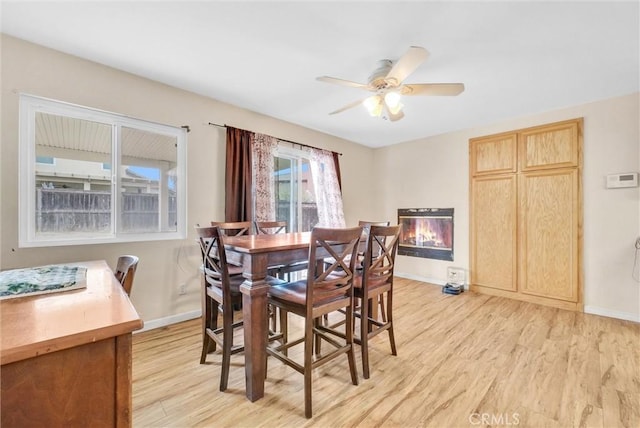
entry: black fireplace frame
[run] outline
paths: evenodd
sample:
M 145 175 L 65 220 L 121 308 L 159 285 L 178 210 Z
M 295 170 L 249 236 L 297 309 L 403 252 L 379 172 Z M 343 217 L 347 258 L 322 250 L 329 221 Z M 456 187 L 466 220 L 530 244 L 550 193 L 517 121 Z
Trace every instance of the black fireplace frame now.
M 451 249 L 441 249 L 429 247 L 419 247 L 404 245 L 400 241 L 397 254 L 415 257 L 427 258 L 446 261 L 454 261 L 454 208 L 409 208 L 407 209 L 398 209 L 398 224 L 402 224 L 401 218 L 406 217 L 451 217 Z

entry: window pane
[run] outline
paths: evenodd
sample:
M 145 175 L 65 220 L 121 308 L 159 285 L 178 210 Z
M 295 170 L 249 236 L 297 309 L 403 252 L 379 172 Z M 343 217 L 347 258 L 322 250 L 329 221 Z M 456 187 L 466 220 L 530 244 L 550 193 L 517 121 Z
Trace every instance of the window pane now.
M 274 162 L 274 175 L 276 206 L 276 220 L 281 221 L 287 221 L 290 231 L 296 231 L 291 210 L 292 210 L 291 199 L 291 159 L 279 157 L 275 157 Z
M 300 157 L 275 157 L 274 174 L 277 220 L 284 220 L 288 222 L 290 231 L 310 231 L 318 221 L 317 207 L 315 199 L 315 192 L 308 159 Z
M 60 234 L 111 234 L 111 173 L 102 169 L 103 163 L 111 163 L 112 128 L 108 125 L 86 120 L 38 112 L 35 116 L 35 171 L 36 177 L 35 208 L 35 234 L 40 237 Z
M 140 232 L 166 232 L 177 231 L 177 212 L 176 208 L 177 194 L 177 137 L 128 127 L 122 127 L 121 137 L 122 141 L 121 147 L 120 192 L 121 213 L 120 218 L 120 231 L 125 233 Z

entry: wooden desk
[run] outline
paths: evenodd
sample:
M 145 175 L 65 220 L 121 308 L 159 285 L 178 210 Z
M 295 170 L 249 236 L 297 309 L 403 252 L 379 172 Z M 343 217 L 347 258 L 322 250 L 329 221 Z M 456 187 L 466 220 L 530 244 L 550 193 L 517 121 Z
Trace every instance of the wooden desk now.
M 268 284 L 264 281 L 269 266 L 288 264 L 308 260 L 310 238 L 311 232 L 281 234 L 240 236 L 224 238 L 227 257 L 229 262 L 242 264 L 245 280 L 240 289 L 243 295 L 246 395 L 249 400 L 256 401 L 264 396 L 265 364 L 268 328 L 267 297 Z
M 142 321 L 105 261 L 92 261 L 65 264 L 87 266 L 87 287 L 82 289 L 0 301 L 1 332 L 0 347 L 1 372 L 0 377 L 1 396 L 0 421 L 1 427 L 50 426 L 98 426 L 127 427 L 131 425 L 131 332 L 143 327 Z

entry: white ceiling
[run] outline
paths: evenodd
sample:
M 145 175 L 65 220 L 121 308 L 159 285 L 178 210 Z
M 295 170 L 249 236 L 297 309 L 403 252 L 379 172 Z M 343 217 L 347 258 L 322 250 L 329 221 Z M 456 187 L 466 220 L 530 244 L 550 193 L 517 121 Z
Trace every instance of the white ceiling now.
M 248 109 L 372 147 L 378 147 L 602 99 L 639 91 L 639 46 L 639 1 L 623 2 L 433 2 L 337 2 L 333 1 L 183 2 L 2 2 L 1 29 L 4 33 Z M 314 80 L 317 76 L 326 75 L 365 83 L 379 59 L 397 59 L 412 45 L 425 47 L 431 55 L 404 83 L 464 82 L 466 90 L 457 97 L 404 97 L 405 118 L 395 123 L 370 117 L 362 106 L 334 115 L 328 113 L 370 94 L 360 89 L 332 85 Z M 224 120 L 211 116 L 211 122 Z

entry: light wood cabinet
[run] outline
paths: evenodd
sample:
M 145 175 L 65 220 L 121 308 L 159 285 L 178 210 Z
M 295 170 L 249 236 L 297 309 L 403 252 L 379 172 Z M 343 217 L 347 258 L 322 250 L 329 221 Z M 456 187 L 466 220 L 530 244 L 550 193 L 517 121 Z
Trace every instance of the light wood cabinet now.
M 519 282 L 522 293 L 573 302 L 577 302 L 578 266 L 578 169 L 561 169 L 524 173 L 519 178 L 520 213 L 519 266 Z
M 516 173 L 517 163 L 517 135 L 514 133 L 509 133 L 471 140 L 470 152 L 471 166 L 471 175 L 475 176 L 487 174 L 512 173 Z
M 518 136 L 519 146 L 520 171 L 528 171 L 542 169 L 548 169 L 564 167 L 579 167 L 580 147 L 579 148 L 581 121 L 573 120 L 550 125 L 541 126 L 520 131 Z
M 582 310 L 581 275 L 581 226 L 582 210 L 581 177 L 582 119 L 567 121 L 490 136 L 470 140 L 471 220 L 471 289 L 478 292 L 502 296 L 574 310 Z
M 487 176 L 475 179 L 472 184 L 472 212 L 474 212 L 472 229 L 475 233 L 471 236 L 472 247 L 477 250 L 472 252 L 473 284 L 499 289 L 515 291 L 517 278 L 516 262 L 517 248 L 516 233 L 517 221 L 516 214 L 517 194 L 516 179 L 515 174 L 509 175 Z

